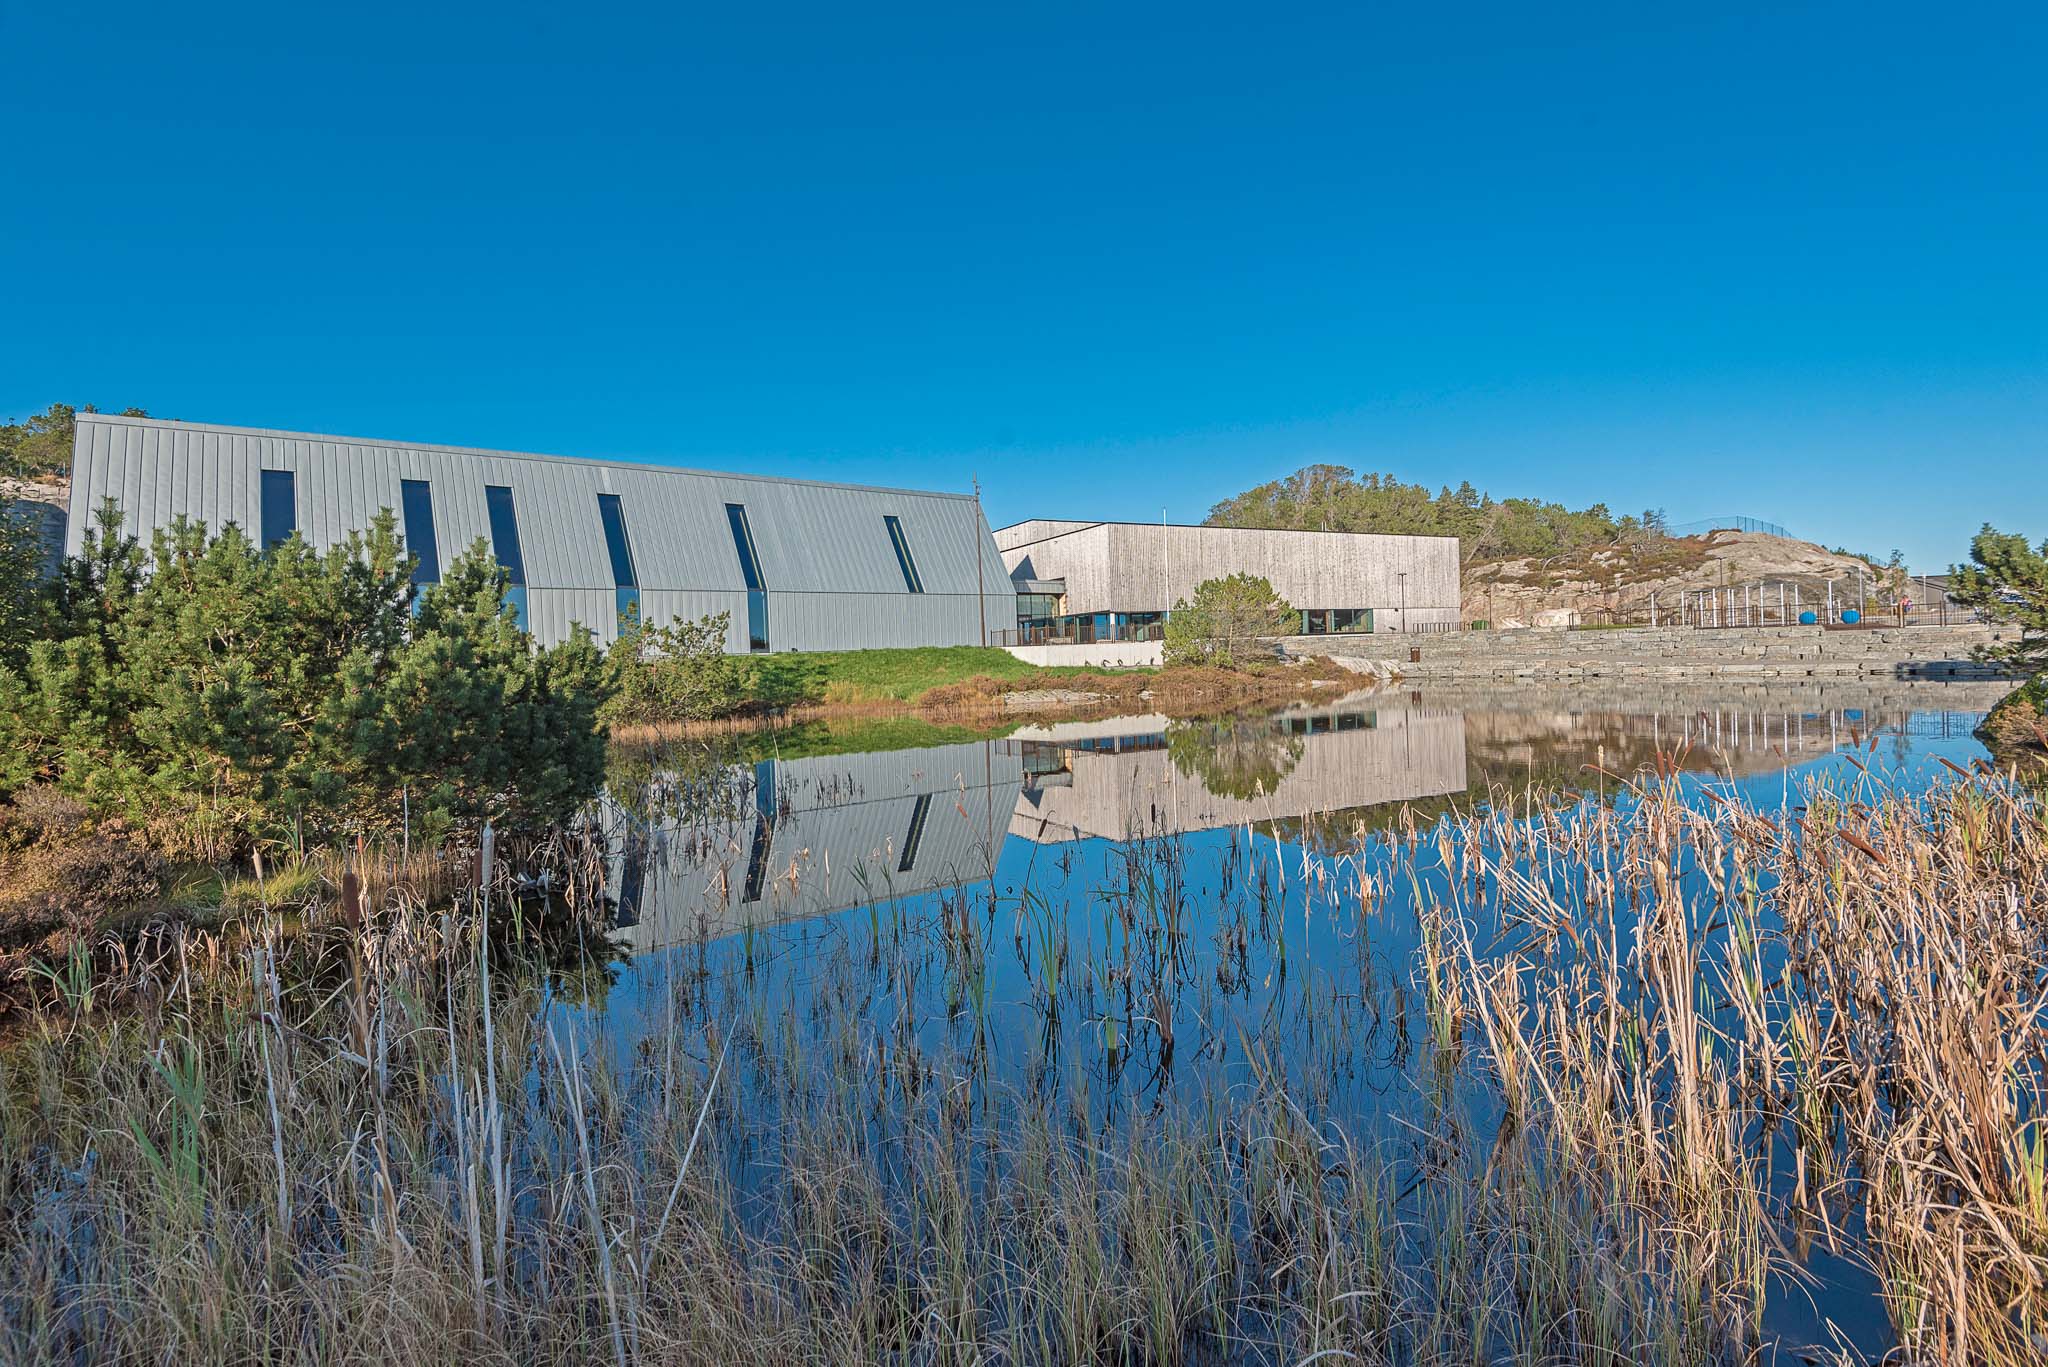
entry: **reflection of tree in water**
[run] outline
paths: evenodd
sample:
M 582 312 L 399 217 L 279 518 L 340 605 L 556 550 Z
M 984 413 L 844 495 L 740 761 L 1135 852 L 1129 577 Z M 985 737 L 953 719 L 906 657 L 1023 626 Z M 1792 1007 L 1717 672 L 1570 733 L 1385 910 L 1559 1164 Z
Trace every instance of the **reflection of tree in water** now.
M 1250 799 L 1273 792 L 1299 761 L 1304 747 L 1301 737 L 1280 732 L 1268 718 L 1230 716 L 1217 718 L 1168 721 L 1165 731 L 1167 753 L 1177 771 L 1200 782 L 1212 795 L 1233 799 Z

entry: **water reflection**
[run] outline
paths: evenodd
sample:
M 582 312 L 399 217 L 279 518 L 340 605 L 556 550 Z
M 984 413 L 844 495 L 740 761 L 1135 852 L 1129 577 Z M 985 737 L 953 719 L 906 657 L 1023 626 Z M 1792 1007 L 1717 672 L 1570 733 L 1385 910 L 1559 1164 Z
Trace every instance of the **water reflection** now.
M 1379 691 L 1267 714 L 1188 721 L 1152 714 L 1029 725 L 968 743 L 780 759 L 773 749 L 741 762 L 704 755 L 691 775 L 661 768 L 616 781 L 613 851 L 619 939 L 636 950 L 962 886 L 991 878 L 1010 840 L 1044 846 L 1255 826 L 1324 846 L 1406 813 L 1426 821 L 1460 803 L 1533 787 L 1605 794 L 1661 756 L 1698 776 L 1732 785 L 1751 801 L 1782 802 L 1794 778 L 1854 747 L 1858 764 L 1890 763 L 1909 781 L 1941 755 L 1957 763 L 1980 753 L 1969 732 L 2001 693 L 1999 684 L 1843 684 L 1820 688 L 1589 692 L 1584 689 Z
M 1467 788 L 1465 716 L 1455 711 L 1418 705 L 1389 708 L 1352 702 L 1323 709 L 1295 709 L 1265 717 L 1179 723 L 1158 716 L 1028 727 L 1004 743 L 1020 752 L 1028 781 L 1008 828 L 1013 835 L 1047 845 L 1092 838 L 1121 839 L 1163 832 L 1189 832 L 1451 795 Z
M 1628 778 L 1663 754 L 1685 770 L 1685 785 L 1735 792 L 1762 808 L 1806 801 L 1806 780 L 1877 772 L 1905 788 L 1983 755 L 1969 732 L 1999 691 L 1979 685 L 1893 685 L 1768 693 L 1381 692 L 1255 716 L 1186 721 L 1154 715 L 1024 726 L 968 743 L 782 758 L 772 738 L 746 755 L 658 765 L 618 783 L 620 938 L 639 953 L 614 990 L 596 1034 L 624 1060 L 693 1029 L 750 1029 L 760 1052 L 727 1083 L 764 1135 L 817 1100 L 790 1101 L 791 1080 L 820 1059 L 837 1068 L 828 1086 L 851 1094 L 849 1078 L 886 1079 L 860 1123 L 880 1149 L 909 1141 L 908 1097 L 974 1098 L 986 1110 L 1067 1117 L 1081 1134 L 1119 1133 L 1151 1115 L 1227 1116 L 1269 1084 L 1300 1098 L 1312 1122 L 1427 1173 L 1491 1152 L 1507 1126 L 1501 1099 L 1464 1069 L 1463 1027 L 1435 1007 L 1417 908 L 1475 896 L 1469 864 L 1454 838 L 1385 839 L 1534 785 L 1565 809 L 1529 822 L 1566 851 L 1602 802 L 1629 802 Z M 1870 1278 L 1844 1256 L 1800 1246 L 1817 1286 L 1774 1281 L 1763 1312 L 1766 1336 L 1802 1346 L 1845 1339 L 1871 1356 L 1888 1346 L 1887 1322 Z M 1525 874 L 1564 907 L 1587 895 L 1582 873 L 1530 847 Z M 741 1191 L 764 1179 L 739 1148 L 725 1180 Z M 1482 895 L 1468 908 L 1490 946 L 1499 927 Z M 1705 899 L 1700 869 L 1680 861 L 1680 877 Z M 1501 812 L 1503 832 L 1528 809 Z
M 681 809 L 614 807 L 614 886 L 619 888 L 618 934 L 629 948 L 640 949 L 826 913 L 985 879 L 1026 783 L 1019 749 L 994 740 L 877 753 L 760 760 L 723 766 L 722 782 L 691 784 L 699 799 Z

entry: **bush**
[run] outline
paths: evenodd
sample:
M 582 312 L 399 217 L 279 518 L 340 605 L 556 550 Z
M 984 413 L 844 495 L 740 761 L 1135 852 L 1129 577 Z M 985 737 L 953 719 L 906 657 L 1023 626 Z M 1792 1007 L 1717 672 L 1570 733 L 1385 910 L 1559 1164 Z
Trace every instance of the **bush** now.
M 2036 769 L 2048 760 L 2048 674 L 2034 678 L 1995 705 L 1975 734 L 2001 763 L 2027 761 L 2027 768 Z
M 0 670 L 0 792 L 42 779 L 81 801 L 92 814 L 124 816 L 164 852 L 223 862 L 260 845 L 395 829 L 406 801 L 429 832 L 489 818 L 515 826 L 544 826 L 569 815 L 602 784 L 603 736 L 596 717 L 606 689 L 602 658 L 587 635 L 538 652 L 503 601 L 504 575 L 482 541 L 456 559 L 411 615 L 411 567 L 387 511 L 367 531 L 317 555 L 296 536 L 265 552 L 232 525 L 215 535 L 185 520 L 156 533 L 146 554 L 108 504 L 81 554 L 67 561 L 50 596 L 51 635 L 34 643 L 19 674 Z
M 85 823 L 82 808 L 47 789 L 29 789 L 36 811 L 25 811 L 19 800 L 0 820 L 12 838 L 28 833 L 32 841 L 6 858 L 0 889 L 0 951 L 32 948 L 60 933 L 76 938 L 94 936 L 115 918 L 153 904 L 163 897 L 168 869 L 165 859 L 133 838 L 118 822 L 96 830 Z
M 1265 653 L 1260 640 L 1297 631 L 1300 615 L 1279 597 L 1266 579 L 1245 573 L 1199 583 L 1192 602 L 1183 599 L 1175 604 L 1165 623 L 1162 653 L 1166 665 L 1208 665 L 1229 668 L 1246 665 Z
M 745 697 L 745 679 L 739 663 L 724 650 L 730 614 L 720 613 L 691 621 L 682 620 L 652 628 L 635 618 L 606 655 L 611 692 L 602 716 L 610 724 L 654 725 L 722 717 L 737 709 Z
M 2000 533 L 1987 523 L 1972 541 L 1972 564 L 1954 568 L 1949 587 L 1954 600 L 1983 614 L 1989 621 L 2019 626 L 2021 638 L 2009 646 L 1988 648 L 1980 653 L 2036 675 L 2048 673 L 2048 538 L 2034 547 L 2021 535 Z

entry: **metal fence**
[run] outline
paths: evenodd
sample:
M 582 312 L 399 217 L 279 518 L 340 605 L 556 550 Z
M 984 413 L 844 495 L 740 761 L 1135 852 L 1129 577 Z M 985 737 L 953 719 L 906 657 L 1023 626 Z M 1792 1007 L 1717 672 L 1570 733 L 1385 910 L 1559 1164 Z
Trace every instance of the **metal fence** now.
M 1867 596 L 1811 594 L 1791 585 L 1757 584 L 1691 592 L 1615 608 L 1589 607 L 1571 612 L 1569 620 L 1555 625 L 1587 630 L 1629 627 L 1746 628 L 1805 624 L 1801 620 L 1810 613 L 1814 624 L 1839 630 L 1958 625 L 1983 621 L 1982 613 L 1953 604 L 1942 594 L 1932 603 L 1880 603 Z M 1855 621 L 1845 620 L 1853 612 Z
M 1080 644 L 1085 645 L 1126 642 L 1163 641 L 1163 626 L 1158 623 L 1135 625 L 1123 623 L 1098 624 L 1085 619 L 1066 626 L 1026 626 L 992 630 L 989 634 L 990 644 L 1000 646 Z
M 1718 515 L 1667 527 L 1668 534 L 1675 536 L 1693 536 L 1719 530 L 1729 530 L 1759 533 L 1790 539 L 1791 534 L 1780 524 L 1742 515 Z
M 999 646 L 1023 646 L 1162 641 L 1164 636 L 1163 623 L 1136 624 L 1112 623 L 1099 625 L 1086 619 L 1064 626 L 1027 626 L 990 630 L 989 644 Z M 1456 621 L 1411 623 L 1401 627 L 1381 625 L 1373 632 L 1301 633 L 1303 640 L 1323 635 L 1431 635 L 1458 632 L 1464 625 Z

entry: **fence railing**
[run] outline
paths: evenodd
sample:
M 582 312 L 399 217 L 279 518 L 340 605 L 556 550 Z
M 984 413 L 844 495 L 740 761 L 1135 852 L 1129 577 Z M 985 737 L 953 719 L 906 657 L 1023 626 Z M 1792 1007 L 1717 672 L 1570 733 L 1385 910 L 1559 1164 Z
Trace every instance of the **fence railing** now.
M 1060 627 L 1029 626 L 991 630 L 989 644 L 999 646 L 1022 646 L 1162 641 L 1165 636 L 1162 623 L 1134 625 L 1115 623 L 1099 626 L 1087 620 Z M 1321 635 L 1431 635 L 1458 632 L 1465 624 L 1455 621 L 1409 623 L 1404 626 L 1380 625 L 1376 632 L 1301 633 L 1304 640 Z
M 992 630 L 989 635 L 991 645 L 1002 646 L 1079 644 L 1088 645 L 1109 643 L 1163 641 L 1163 626 L 1158 623 L 1136 625 L 1113 623 L 1099 626 L 1091 621 L 1082 621 L 1064 627 L 1034 626 Z
M 1791 534 L 1780 524 L 1743 515 L 1720 515 L 1691 521 L 1667 527 L 1667 532 L 1674 536 L 1691 536 L 1721 530 L 1761 533 L 1789 539 Z
M 1810 613 L 1814 624 L 1838 630 L 1875 629 L 1909 626 L 1960 625 L 1985 621 L 1981 613 L 1942 602 L 1929 607 L 1916 604 L 1910 611 L 1898 605 L 1835 603 L 1831 609 L 1825 601 L 1796 604 L 1710 597 L 1690 597 L 1673 603 L 1610 609 L 1591 607 L 1572 612 L 1568 621 L 1553 624 L 1571 629 L 1592 630 L 1634 627 L 1694 628 L 1704 630 L 1802 625 L 1802 617 Z M 1845 612 L 1854 611 L 1856 621 L 1844 621 Z

